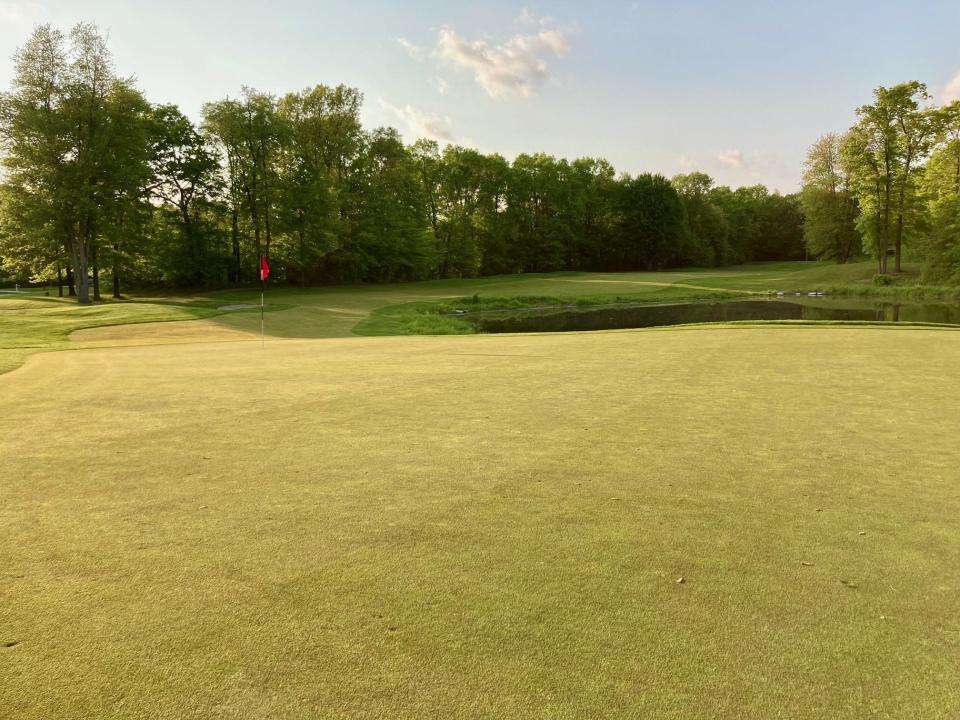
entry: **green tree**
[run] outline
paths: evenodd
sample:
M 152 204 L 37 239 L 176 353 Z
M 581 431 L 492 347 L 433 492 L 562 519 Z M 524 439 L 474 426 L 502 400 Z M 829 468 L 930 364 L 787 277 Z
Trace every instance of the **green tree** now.
M 368 135 L 350 173 L 350 221 L 352 230 L 346 242 L 333 255 L 341 278 L 358 278 L 381 281 L 422 279 L 431 275 L 437 260 L 426 229 L 426 202 L 416 163 L 395 129 L 379 128 Z
M 220 168 L 216 154 L 209 146 L 206 139 L 188 118 L 174 105 L 161 105 L 151 109 L 149 126 L 151 150 L 150 163 L 153 178 L 147 189 L 153 198 L 165 204 L 176 212 L 182 243 L 182 251 L 174 254 L 171 264 L 175 267 L 177 281 L 195 285 L 209 284 L 220 279 L 221 273 L 218 260 L 208 244 L 211 232 L 202 225 L 201 206 L 216 196 L 220 189 Z
M 802 203 L 805 216 L 804 239 L 809 252 L 816 257 L 833 260 L 839 264 L 845 263 L 856 253 L 859 240 L 856 225 L 858 210 L 857 201 L 851 189 L 851 179 L 840 159 L 844 140 L 843 136 L 831 132 L 818 139 L 808 150 L 803 175 Z
M 362 134 L 359 113 L 362 97 L 358 91 L 341 85 L 335 88 L 319 85 L 299 93 L 290 93 L 280 100 L 277 111 L 278 118 L 285 128 L 285 142 L 280 146 L 279 195 L 277 202 L 286 264 L 295 270 L 301 285 L 305 285 L 325 256 L 340 245 L 349 230 L 346 218 L 348 171 L 361 146 Z
M 710 198 L 714 180 L 707 174 L 700 172 L 676 176 L 671 180 L 684 202 L 691 234 L 697 246 L 699 257 L 694 258 L 694 264 L 711 265 L 721 265 L 732 261 L 728 238 L 730 230 L 724 211 Z
M 72 238 L 73 216 L 67 203 L 65 184 L 68 160 L 72 146 L 63 108 L 69 71 L 69 58 L 66 40 L 62 33 L 47 24 L 38 27 L 14 58 L 14 77 L 10 91 L 0 96 L 0 139 L 2 143 L 5 178 L 2 203 L 3 211 L 0 232 L 0 250 L 5 266 L 21 276 L 42 276 L 50 266 L 67 265 Z
M 542 153 L 532 155 L 522 154 L 514 160 L 509 175 L 509 184 L 506 197 L 506 220 L 508 226 L 510 253 L 516 272 L 550 272 L 564 268 L 569 248 L 573 241 L 573 229 L 562 214 L 568 202 L 570 168 L 567 162 Z
M 258 92 L 250 88 L 243 88 L 241 98 L 237 100 L 228 99 L 206 104 L 203 111 L 205 128 L 220 148 L 226 160 L 228 199 L 232 209 L 231 229 L 234 260 L 234 276 L 239 278 L 240 268 L 246 265 L 253 268 L 257 256 L 263 254 L 269 257 L 272 244 L 278 186 L 279 160 L 286 137 L 287 128 L 278 115 L 276 99 L 271 95 Z M 241 257 L 241 216 L 252 230 L 253 238 L 249 261 L 245 263 Z
M 923 184 L 927 211 L 929 215 L 929 228 L 926 246 L 926 276 L 930 281 L 960 284 L 960 101 L 956 101 L 944 107 L 938 112 L 939 144 L 927 163 Z
M 563 179 L 568 185 L 567 202 L 562 214 L 566 225 L 570 228 L 568 244 L 566 250 L 566 268 L 574 270 L 596 270 L 602 267 L 604 255 L 613 247 L 615 239 L 617 198 L 618 187 L 615 168 L 605 159 L 585 157 L 573 161 Z
M 643 174 L 635 178 L 625 178 L 620 184 L 618 244 L 613 270 L 638 270 L 655 271 L 684 264 L 688 256 L 689 231 L 682 199 L 669 180 L 661 175 Z
M 874 103 L 858 108 L 859 122 L 851 129 L 842 145 L 841 156 L 844 168 L 851 178 L 851 186 L 861 210 L 857 223 L 866 248 L 877 257 L 879 273 L 886 273 L 888 254 L 892 249 L 895 256 L 895 272 L 901 271 L 902 248 L 905 237 L 916 233 L 917 186 L 922 162 L 930 150 L 934 127 L 932 112 L 919 105 L 930 97 L 923 82 L 911 81 L 888 88 L 880 87 L 874 91 Z
M 115 294 L 119 294 L 120 242 L 128 219 L 141 198 L 148 172 L 145 123 L 146 102 L 130 80 L 117 77 L 105 41 L 94 25 L 81 23 L 72 29 L 68 49 L 63 35 L 48 26 L 38 27 L 17 57 L 12 90 L 4 96 L 2 129 L 5 145 L 4 163 L 9 182 L 21 190 L 8 196 L 19 205 L 8 216 L 27 225 L 7 230 L 7 234 L 47 238 L 47 245 L 65 247 L 76 278 L 78 302 L 90 303 L 90 271 L 93 275 L 94 300 L 100 300 L 99 273 L 101 262 L 113 265 Z

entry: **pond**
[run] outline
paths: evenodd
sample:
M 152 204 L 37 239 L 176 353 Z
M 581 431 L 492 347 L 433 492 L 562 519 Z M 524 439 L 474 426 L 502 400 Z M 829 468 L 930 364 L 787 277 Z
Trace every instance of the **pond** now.
M 717 323 L 756 320 L 798 320 L 915 322 L 960 325 L 960 305 L 928 303 L 900 304 L 878 303 L 853 299 L 848 299 L 814 298 L 715 301 L 678 304 L 634 305 L 612 305 L 584 308 L 516 310 L 485 313 L 469 318 L 482 333 L 562 332 L 651 327 L 696 323 Z

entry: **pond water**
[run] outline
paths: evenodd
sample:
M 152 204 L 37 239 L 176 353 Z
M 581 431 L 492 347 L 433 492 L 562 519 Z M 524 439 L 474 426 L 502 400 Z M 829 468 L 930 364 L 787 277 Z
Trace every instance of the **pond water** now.
M 853 321 L 917 322 L 960 325 L 960 305 L 927 303 L 923 304 L 882 304 L 852 299 L 814 298 L 798 299 L 741 300 L 649 305 L 613 305 L 579 309 L 539 309 L 527 311 L 505 311 L 501 313 L 486 313 L 471 319 L 481 333 L 558 332 L 651 327 L 695 323 L 715 323 L 752 320 L 828 320 Z

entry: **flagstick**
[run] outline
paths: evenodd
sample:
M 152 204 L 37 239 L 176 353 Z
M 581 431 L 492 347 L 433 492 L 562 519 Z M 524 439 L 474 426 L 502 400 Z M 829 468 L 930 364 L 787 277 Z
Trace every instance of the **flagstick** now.
M 261 293 L 261 338 L 262 348 L 266 347 L 265 346 L 264 331 L 264 301 L 265 281 L 262 280 Z

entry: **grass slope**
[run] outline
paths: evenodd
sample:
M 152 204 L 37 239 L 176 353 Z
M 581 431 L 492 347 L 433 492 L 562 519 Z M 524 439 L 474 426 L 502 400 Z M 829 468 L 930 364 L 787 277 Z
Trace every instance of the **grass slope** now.
M 215 303 L 205 302 L 184 303 L 160 302 L 111 302 L 88 306 L 78 306 L 75 300 L 64 298 L 50 298 L 38 295 L 24 297 L 16 295 L 0 295 L 0 374 L 20 365 L 26 356 L 38 351 L 70 348 L 69 334 L 83 328 L 127 325 L 134 323 L 165 322 L 210 317 L 217 314 Z
M 960 537 L 956 439 L 960 430 L 960 334 L 926 329 L 769 327 L 556 335 L 331 339 L 327 340 L 105 348 L 34 356 L 24 367 L 0 377 L 4 430 L 0 437 L 0 709 L 15 718 L 638 718 L 951 718 L 960 716 Z

